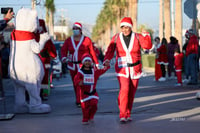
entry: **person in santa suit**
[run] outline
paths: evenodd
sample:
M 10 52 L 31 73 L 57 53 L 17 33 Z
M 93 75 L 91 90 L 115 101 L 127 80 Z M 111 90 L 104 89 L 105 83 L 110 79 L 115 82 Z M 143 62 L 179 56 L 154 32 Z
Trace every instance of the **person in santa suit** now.
M 98 100 L 99 98 L 97 93 L 96 88 L 97 81 L 100 76 L 101 75 L 107 71 L 109 67 L 106 67 L 109 66 L 109 62 L 107 62 L 108 64 L 102 69 L 98 69 L 92 65 L 92 60 L 91 56 L 87 53 L 83 55 L 82 60 L 82 65 L 81 69 L 79 69 L 77 74 L 74 79 L 75 83 L 76 84 L 77 84 L 80 89 L 80 94 L 81 106 L 83 115 L 82 124 L 89 124 L 89 121 L 93 121 L 94 117 L 95 114 L 97 110 L 97 106 Z
M 131 113 L 134 97 L 138 86 L 139 80 L 139 79 L 142 75 L 141 53 L 141 48 L 146 49 L 151 49 L 152 45 L 150 34 L 143 30 L 143 34 L 136 33 L 132 31 L 133 23 L 132 24 L 132 19 L 129 17 L 125 17 L 120 21 L 121 32 L 113 36 L 113 37 L 108 47 L 105 56 L 103 65 L 104 64 L 105 66 L 105 63 L 110 61 L 113 57 L 116 50 L 116 60 L 115 69 L 119 83 L 120 87 L 118 99 L 118 104 L 120 112 L 119 117 L 120 117 L 120 121 L 121 123 L 125 123 L 132 120 L 131 117 Z
M 65 41 L 62 48 L 61 49 L 61 59 L 63 63 L 68 62 L 68 69 L 69 69 L 73 84 L 76 98 L 76 104 L 79 108 L 80 106 L 80 92 L 78 88 L 76 86 L 74 82 L 74 78 L 81 66 L 81 57 L 86 53 L 90 54 L 94 63 L 98 66 L 98 60 L 95 53 L 91 39 L 88 37 L 83 35 L 82 30 L 82 24 L 78 22 L 75 22 L 73 25 L 73 35 L 65 40 Z
M 179 49 L 175 49 L 174 54 L 174 59 L 175 57 L 174 64 L 175 69 L 177 78 L 178 81 L 176 85 L 175 83 L 175 86 L 181 86 L 182 84 L 182 71 L 183 57 L 184 57 L 183 53 L 181 53 Z
M 162 76 L 161 65 L 159 64 L 158 63 L 159 54 L 158 54 L 157 50 L 160 45 L 162 45 L 160 43 L 160 39 L 161 38 L 157 37 L 154 39 L 155 43 L 154 51 L 156 55 L 155 56 L 155 81 L 158 81 Z
M 43 77 L 41 88 L 42 86 L 41 90 L 41 94 L 40 95 L 43 100 L 47 100 L 48 98 L 49 93 L 50 89 L 49 91 L 50 88 L 49 84 L 52 84 L 52 73 L 50 72 L 51 64 L 50 65 L 51 60 L 56 59 L 57 55 L 56 49 L 54 44 L 53 43 L 51 39 L 49 39 L 46 43 L 44 47 L 41 51 L 39 55 L 40 58 L 43 64 L 45 72 L 44 79 Z M 43 33 L 46 33 L 47 32 L 45 24 L 45 21 L 43 19 L 39 19 L 39 26 L 40 26 L 36 36 L 37 36 L 36 40 L 39 41 L 39 35 Z
M 158 46 L 157 48 L 158 58 L 158 62 L 156 63 L 160 64 L 161 71 L 162 73 L 162 77 L 157 80 L 159 81 L 166 81 L 166 76 L 165 78 L 166 74 L 166 67 L 168 64 L 167 49 L 167 43 L 168 45 L 166 38 L 163 38 L 161 42 Z

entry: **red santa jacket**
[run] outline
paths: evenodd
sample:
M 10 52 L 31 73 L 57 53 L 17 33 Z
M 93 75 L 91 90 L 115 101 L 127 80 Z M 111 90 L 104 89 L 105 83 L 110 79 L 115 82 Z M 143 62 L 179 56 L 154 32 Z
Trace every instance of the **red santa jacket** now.
M 177 72 L 182 71 L 182 67 L 184 54 L 183 53 L 179 53 L 181 54 L 174 55 L 175 60 L 174 61 L 175 71 Z
M 80 87 L 80 96 L 81 102 L 83 102 L 87 101 L 91 99 L 99 99 L 98 95 L 96 91 L 96 87 L 97 81 L 100 76 L 107 71 L 109 67 L 105 67 L 102 69 L 96 69 L 95 67 L 93 68 L 92 69 L 92 74 L 84 74 L 84 73 L 80 68 L 78 71 L 77 75 L 76 75 L 74 80 L 76 85 L 78 85 L 80 81 L 83 81 L 83 85 L 81 86 L 77 86 Z
M 158 64 L 162 64 L 167 65 L 168 63 L 167 49 L 165 45 L 159 44 L 159 45 L 157 49 L 158 55 Z
M 46 43 L 44 47 L 41 51 L 39 55 L 41 60 L 42 60 L 43 63 L 45 68 L 50 68 L 50 64 L 51 58 L 56 58 L 57 56 L 57 54 L 55 46 L 50 38 Z
M 141 47 L 145 49 L 149 49 L 152 47 L 151 38 L 149 35 L 146 35 L 145 37 L 140 34 L 132 32 L 131 39 L 129 44 L 129 48 L 128 49 L 123 39 L 123 37 L 122 33 L 119 33 L 119 36 L 118 34 L 113 37 L 108 47 L 105 55 L 104 62 L 107 60 L 111 60 L 113 57 L 116 49 L 116 60 L 115 69 L 117 76 L 122 76 L 128 78 L 130 74 L 131 79 L 137 79 L 141 77 L 142 72 L 141 55 L 141 50 L 140 52 Z M 129 64 L 131 64 L 134 66 L 129 67 Z M 116 42 L 116 45 L 113 43 Z M 116 38 L 117 35 L 117 40 Z
M 76 42 L 72 36 L 66 39 L 66 40 L 63 45 L 61 49 L 61 59 L 63 60 L 68 59 L 68 68 L 71 70 L 75 70 L 75 67 L 79 68 L 80 66 L 81 60 L 81 56 L 82 58 L 83 54 L 88 53 L 90 54 L 92 58 L 94 63 L 97 64 L 98 64 L 98 60 L 95 53 L 92 43 L 91 39 L 90 38 L 83 35 L 82 36 L 79 42 Z
M 192 35 L 189 40 L 188 44 L 186 48 L 186 56 L 188 56 L 190 54 L 198 54 L 198 39 L 196 35 Z

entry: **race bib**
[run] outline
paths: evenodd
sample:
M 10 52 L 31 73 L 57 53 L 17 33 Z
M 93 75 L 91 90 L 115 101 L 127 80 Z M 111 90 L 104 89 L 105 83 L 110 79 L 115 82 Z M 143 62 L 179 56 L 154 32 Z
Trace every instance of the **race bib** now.
M 130 63 L 131 62 L 131 58 L 124 57 L 120 57 L 119 59 L 118 57 L 118 67 L 121 68 L 123 67 L 127 67 L 127 63 Z
M 94 83 L 94 75 L 92 74 L 84 74 L 84 80 L 83 81 L 84 85 L 93 85 Z

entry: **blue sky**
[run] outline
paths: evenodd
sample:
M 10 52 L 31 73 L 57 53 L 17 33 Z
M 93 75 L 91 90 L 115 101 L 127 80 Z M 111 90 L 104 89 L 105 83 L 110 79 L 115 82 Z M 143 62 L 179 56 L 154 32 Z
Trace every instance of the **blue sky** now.
M 104 0 L 60 0 L 55 0 L 56 10 L 55 19 L 62 15 L 63 13 L 64 17 L 68 17 L 72 22 L 77 21 L 86 22 L 84 23 L 94 24 L 96 20 L 97 16 L 100 12 L 103 6 Z M 139 0 L 138 11 L 138 24 L 145 24 L 154 29 L 158 29 L 159 19 L 158 14 L 159 16 L 159 0 Z M 27 7 L 31 7 L 31 0 L 0 0 L 0 6 L 7 7 L 14 7 L 14 11 L 17 12 L 22 6 Z M 184 27 L 188 27 L 189 28 L 191 24 L 191 19 L 190 21 L 184 13 L 183 14 L 183 23 Z M 42 18 L 45 16 L 44 7 L 42 6 L 37 6 L 37 9 L 39 13 L 39 17 Z M 45 0 L 37 0 L 40 1 L 43 5 L 44 1 Z M 185 0 L 183 0 L 184 3 Z

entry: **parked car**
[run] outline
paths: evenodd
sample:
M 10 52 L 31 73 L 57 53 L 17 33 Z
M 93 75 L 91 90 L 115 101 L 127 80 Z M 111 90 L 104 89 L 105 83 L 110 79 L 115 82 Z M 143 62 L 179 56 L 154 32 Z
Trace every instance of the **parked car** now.
M 60 53 L 61 49 L 61 48 L 64 42 L 62 41 L 55 41 L 54 44 L 56 48 L 57 54 L 57 58 L 55 60 L 54 59 L 52 63 L 53 67 L 52 66 L 53 72 L 53 77 L 59 79 L 61 77 L 62 73 L 62 68 L 61 55 L 61 51 Z

